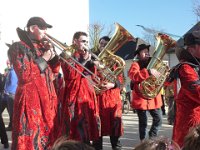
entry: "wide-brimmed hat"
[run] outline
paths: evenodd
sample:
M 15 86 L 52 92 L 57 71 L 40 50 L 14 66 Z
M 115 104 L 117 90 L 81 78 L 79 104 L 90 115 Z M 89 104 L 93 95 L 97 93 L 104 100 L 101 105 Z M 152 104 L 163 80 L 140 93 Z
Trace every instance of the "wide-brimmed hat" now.
M 135 55 L 139 54 L 140 51 L 146 49 L 150 50 L 149 49 L 150 45 L 142 44 L 140 44 L 135 52 Z
M 185 34 L 184 39 L 184 45 L 188 46 L 198 44 L 200 45 L 200 31 L 198 30 L 199 31 L 195 31 Z
M 29 19 L 27 25 L 27 27 L 34 25 L 37 25 L 38 27 L 45 28 L 52 28 L 52 25 L 51 25 L 47 23 L 46 23 L 44 19 L 40 17 L 33 17 Z

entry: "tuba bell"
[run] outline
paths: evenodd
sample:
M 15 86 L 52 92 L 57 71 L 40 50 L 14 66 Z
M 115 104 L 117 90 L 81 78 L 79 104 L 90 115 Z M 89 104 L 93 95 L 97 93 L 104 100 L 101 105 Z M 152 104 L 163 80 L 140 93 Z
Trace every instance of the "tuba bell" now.
M 162 61 L 163 58 L 165 54 L 170 48 L 175 47 L 176 42 L 172 38 L 165 34 L 158 33 L 156 36 L 157 42 L 157 46 L 149 63 L 147 67 L 147 69 L 151 69 L 153 68 L 157 70 L 160 74 L 160 76 L 161 77 L 157 78 L 152 75 L 138 85 L 139 87 L 140 92 L 144 98 L 149 99 L 155 98 L 159 93 L 161 90 L 166 79 L 169 74 L 169 68 L 167 64 Z
M 103 81 L 115 82 L 117 78 L 118 75 L 123 72 L 125 65 L 125 61 L 120 57 L 114 54 L 126 43 L 135 39 L 127 30 L 123 28 L 120 24 L 116 23 L 116 27 L 114 35 L 105 47 L 98 56 L 99 61 L 105 66 L 104 72 L 102 74 Z

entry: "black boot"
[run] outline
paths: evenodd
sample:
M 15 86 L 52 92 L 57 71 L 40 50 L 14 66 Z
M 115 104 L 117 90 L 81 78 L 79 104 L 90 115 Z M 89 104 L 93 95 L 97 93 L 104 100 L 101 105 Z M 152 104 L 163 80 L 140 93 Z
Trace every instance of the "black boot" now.
M 98 138 L 100 139 L 93 141 L 93 144 L 92 144 L 95 149 L 96 150 L 102 150 L 103 148 L 103 138 L 101 137 Z
M 119 137 L 115 136 L 110 136 L 110 140 L 112 147 L 113 150 L 121 150 L 122 146 L 119 140 Z

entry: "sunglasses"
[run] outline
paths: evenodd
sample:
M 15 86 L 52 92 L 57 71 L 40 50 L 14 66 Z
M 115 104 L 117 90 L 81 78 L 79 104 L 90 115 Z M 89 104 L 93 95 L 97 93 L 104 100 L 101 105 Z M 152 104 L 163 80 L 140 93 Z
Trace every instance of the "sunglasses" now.
M 84 43 L 88 43 L 88 41 L 86 40 L 81 40 L 80 42 Z
M 46 27 L 42 27 L 38 26 L 39 29 L 42 30 L 46 30 L 47 28 Z

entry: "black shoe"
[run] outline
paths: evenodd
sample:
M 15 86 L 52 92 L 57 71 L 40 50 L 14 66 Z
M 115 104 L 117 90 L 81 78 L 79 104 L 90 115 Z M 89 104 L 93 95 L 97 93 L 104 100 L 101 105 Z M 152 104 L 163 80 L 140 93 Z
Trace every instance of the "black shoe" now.
M 12 131 L 12 127 L 10 126 L 9 125 L 6 129 L 6 131 Z
M 5 143 L 4 146 L 4 148 L 9 148 L 9 143 Z

